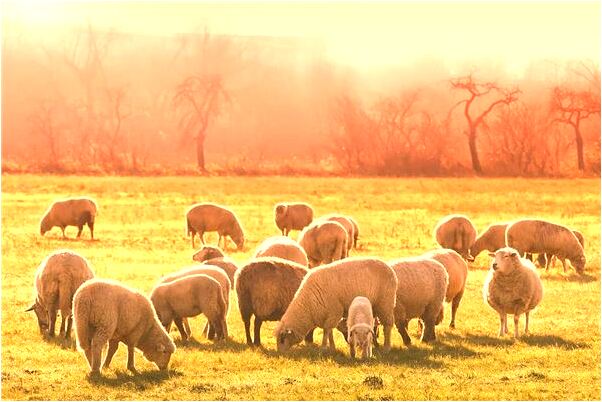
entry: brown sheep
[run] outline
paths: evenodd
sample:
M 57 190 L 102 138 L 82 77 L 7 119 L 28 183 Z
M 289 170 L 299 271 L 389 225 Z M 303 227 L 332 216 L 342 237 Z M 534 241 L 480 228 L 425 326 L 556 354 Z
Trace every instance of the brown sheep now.
M 280 203 L 276 204 L 274 209 L 276 226 L 281 230 L 282 235 L 287 236 L 291 230 L 301 230 L 313 222 L 313 209 L 309 204 L 296 202 L 298 203 Z
M 437 224 L 434 230 L 435 238 L 438 244 L 445 248 L 451 249 L 459 253 L 465 259 L 469 261 L 474 261 L 474 257 L 470 253 L 470 249 L 474 243 L 476 238 L 477 232 L 475 227 L 469 219 L 469 218 L 463 215 L 448 215 L 441 219 Z
M 83 230 L 83 226 L 87 224 L 90 230 L 91 235 L 91 239 L 94 239 L 94 224 L 97 211 L 97 206 L 93 199 L 87 198 L 72 198 L 54 202 L 48 209 L 40 222 L 40 233 L 42 236 L 51 229 L 56 226 L 60 227 L 62 231 L 62 237 L 66 239 L 65 230 L 66 226 L 78 226 L 78 231 L 77 238 L 80 238 Z
M 348 234 L 342 225 L 337 222 L 325 221 L 313 222 L 300 233 L 298 241 L 305 251 L 309 261 L 309 267 L 312 268 L 322 263 L 329 263 L 347 257 L 347 240 Z
M 352 248 L 353 248 L 355 236 L 355 226 L 352 220 L 348 217 L 343 215 L 335 214 L 331 214 L 318 218 L 321 220 L 328 221 L 337 222 L 343 226 L 347 234 L 347 256 Z
M 224 242 L 224 249 L 226 249 L 227 235 L 233 240 L 239 250 L 243 250 L 245 237 L 243 230 L 237 217 L 232 211 L 222 206 L 211 203 L 202 203 L 191 206 L 186 214 L 187 228 L 187 234 L 191 237 L 192 247 L 195 248 L 195 235 L 198 233 L 203 244 L 205 244 L 204 237 L 204 232 L 210 232 L 217 231 L 219 236 L 218 241 L 218 248 L 223 238 Z

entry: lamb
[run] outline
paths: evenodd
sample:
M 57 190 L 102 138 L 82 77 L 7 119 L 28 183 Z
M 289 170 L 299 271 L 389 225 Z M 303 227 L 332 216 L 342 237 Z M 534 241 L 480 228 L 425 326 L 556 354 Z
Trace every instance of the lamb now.
M 164 276 L 160 281 L 159 284 L 169 283 L 181 278 L 192 275 L 203 274 L 208 276 L 218 281 L 221 287 L 226 306 L 226 315 L 229 310 L 229 295 L 231 287 L 231 283 L 226 273 L 221 269 L 215 266 L 207 265 L 201 265 L 182 269 L 172 274 Z M 215 336 L 215 331 L 208 322 L 203 331 L 203 332 L 209 339 L 213 339 Z M 189 338 L 192 334 L 187 318 L 183 317 L 183 323 L 188 336 Z
M 90 230 L 91 239 L 94 239 L 94 224 L 97 211 L 97 206 L 94 200 L 90 198 L 81 197 L 83 198 L 73 198 L 55 201 L 47 210 L 40 222 L 40 233 L 42 236 L 56 226 L 61 227 L 63 240 L 66 238 L 65 229 L 68 226 L 78 226 L 77 238 L 80 238 L 83 230 L 83 226 L 87 224 Z
M 239 250 L 243 250 L 245 237 L 243 230 L 236 215 L 230 210 L 222 206 L 211 203 L 200 203 L 190 207 L 186 214 L 187 228 L 187 233 L 191 238 L 193 250 L 195 247 L 195 235 L 198 233 L 202 243 L 205 244 L 204 237 L 204 232 L 210 232 L 217 231 L 219 236 L 218 241 L 218 248 L 223 237 L 224 249 L 226 249 L 227 235 L 233 240 Z
M 295 262 L 306 267 L 308 266 L 308 258 L 304 249 L 295 241 L 286 236 L 275 236 L 264 240 L 255 252 L 255 258 L 260 257 L 267 257 L 269 256 L 278 257 Z
M 69 339 L 72 325 L 72 303 L 75 292 L 84 282 L 95 277 L 89 263 L 85 258 L 70 250 L 58 250 L 46 257 L 37 270 L 34 281 L 35 301 L 26 311 L 32 311 L 36 314 L 40 332 L 54 338 L 57 310 L 61 310 L 61 323 L 59 335 Z
M 448 285 L 445 300 L 447 303 L 451 303 L 451 320 L 449 326 L 451 328 L 455 328 L 455 319 L 457 310 L 464 293 L 468 272 L 468 267 L 464 259 L 458 253 L 453 250 L 447 249 L 435 249 L 424 254 L 420 257 L 429 258 L 435 260 L 442 264 L 448 273 Z
M 525 334 L 529 334 L 529 313 L 541 302 L 543 295 L 543 289 L 541 281 L 532 262 L 519 256 L 518 251 L 510 247 L 504 247 L 490 254 L 495 257 L 483 287 L 483 294 L 485 301 L 500 315 L 500 327 L 499 336 L 502 336 L 508 332 L 507 319 L 507 314 L 514 314 L 514 337 L 519 338 L 518 326 L 520 315 L 524 313 L 526 317 L 525 328 Z
M 261 257 L 253 260 L 239 270 L 236 277 L 236 288 L 240 313 L 245 326 L 245 331 L 247 344 L 261 346 L 260 331 L 263 321 L 276 321 L 280 319 L 288 307 L 294 295 L 308 271 L 306 267 L 290 261 L 275 257 Z M 254 316 L 254 339 L 251 338 L 250 325 L 252 316 Z M 306 341 L 311 342 L 313 338 L 311 331 L 306 338 Z
M 506 246 L 505 239 L 505 232 L 509 223 L 510 222 L 501 222 L 490 225 L 476 239 L 476 240 L 470 249 L 470 253 L 475 259 L 484 249 L 494 253 L 497 250 Z
M 134 362 L 134 347 L 141 349 L 146 359 L 156 364 L 160 370 L 166 370 L 171 356 L 176 350 L 175 345 L 159 321 L 156 313 L 149 299 L 141 293 L 112 280 L 91 279 L 83 284 L 76 292 L 73 301 L 73 309 L 78 348 L 83 351 L 90 367 L 92 375 L 99 375 L 103 347 L 108 341 L 109 345 L 103 368 L 108 368 L 120 342 L 126 343 L 128 350 L 127 368 L 136 375 L 137 371 Z
M 203 264 L 219 267 L 227 274 L 231 284 L 231 289 L 234 289 L 234 280 L 235 274 L 238 269 L 237 264 L 230 258 L 225 256 L 221 249 L 217 247 L 205 245 L 200 249 L 194 253 L 192 259 Z
M 549 254 L 539 254 L 537 260 L 540 266 L 543 267 L 545 266 L 546 272 L 551 265 L 553 265 L 554 261 L 557 257 L 557 256 Z M 572 231 L 583 248 L 584 248 L 584 237 L 582 233 L 576 230 Z M 561 260 L 563 267 L 564 272 L 566 272 L 566 260 Z
M 345 230 L 347 234 L 347 254 L 353 246 L 355 237 L 354 227 L 355 227 L 350 218 L 346 216 L 342 215 L 335 214 L 331 214 L 321 217 L 320 220 L 326 221 L 337 222 L 342 225 Z
M 420 257 L 416 258 L 404 258 L 392 261 L 389 263 L 395 272 L 398 280 L 395 308 L 395 323 L 406 347 L 412 343 L 407 331 L 409 321 L 413 318 L 419 318 L 422 322 L 421 342 L 430 342 L 436 340 L 435 326 L 443 320 L 443 303 L 445 299 L 449 281 L 446 269 L 440 262 L 429 258 Z
M 190 337 L 183 325 L 183 318 L 192 317 L 203 314 L 207 317 L 216 334 L 216 339 L 223 339 L 228 337 L 228 333 L 226 319 L 227 307 L 222 287 L 218 281 L 204 274 L 184 276 L 171 282 L 157 285 L 151 292 L 150 299 L 157 313 L 159 320 L 167 330 L 174 321 L 180 333 L 183 341 L 187 341 Z
M 322 348 L 327 348 L 329 344 L 331 351 L 335 349 L 333 334 L 333 330 L 348 310 L 354 298 L 359 295 L 368 298 L 372 305 L 374 313 L 384 327 L 384 350 L 389 352 L 391 331 L 394 321 L 394 309 L 396 296 L 397 278 L 394 271 L 383 261 L 375 258 L 355 257 L 325 265 L 309 272 L 304 279 L 289 306 L 276 327 L 275 334 L 277 341 L 277 349 L 282 352 L 287 350 L 302 339 L 308 332 L 316 327 L 320 327 L 324 329 Z
M 583 248 L 575 234 L 567 227 L 542 220 L 536 219 L 522 219 L 514 222 L 509 225 L 506 231 L 506 244 L 518 251 L 519 255 L 523 256 L 526 253 L 542 253 L 551 255 L 555 255 L 562 261 L 568 259 L 579 274 L 583 273 L 586 261 Z
M 470 249 L 475 241 L 477 232 L 475 227 L 469 219 L 469 218 L 463 215 L 448 215 L 440 220 L 435 227 L 434 232 L 436 241 L 444 248 L 452 249 L 457 252 L 465 259 L 469 261 L 474 261 L 474 257 L 470 253 Z
M 313 209 L 308 203 L 295 202 L 297 203 L 280 203 L 276 204 L 274 209 L 276 226 L 280 229 L 283 236 L 288 236 L 291 230 L 301 230 L 313 222 Z
M 312 268 L 322 263 L 329 263 L 347 257 L 347 233 L 343 226 L 337 222 L 325 221 L 320 221 L 312 224 L 304 229 L 299 235 L 298 242 L 305 251 L 307 255 L 309 263 L 309 267 Z
M 362 296 L 356 296 L 353 300 L 349 308 L 347 319 L 347 326 L 348 340 L 350 348 L 350 356 L 355 359 L 356 348 L 360 347 L 363 359 L 372 357 L 372 344 L 374 333 L 373 329 L 375 322 L 370 301 L 366 298 Z
M 359 227 L 357 223 L 351 216 L 347 216 L 347 217 L 352 224 L 353 226 L 353 231 L 354 235 L 353 242 L 353 248 L 357 248 L 357 243 L 359 236 Z

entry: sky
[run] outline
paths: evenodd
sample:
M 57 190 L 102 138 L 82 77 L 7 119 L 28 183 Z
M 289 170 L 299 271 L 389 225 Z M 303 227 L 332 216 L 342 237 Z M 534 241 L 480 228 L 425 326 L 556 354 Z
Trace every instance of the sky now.
M 361 68 L 376 68 L 407 64 L 419 59 L 434 58 L 452 66 L 468 61 L 486 60 L 503 63 L 510 71 L 521 72 L 531 61 L 546 59 L 590 59 L 599 63 L 600 49 L 600 2 L 484 2 L 389 2 L 385 3 L 341 2 L 232 2 L 226 3 L 157 1 L 153 2 L 75 2 L 8 0 L 3 3 L 3 21 L 5 34 L 15 28 L 30 35 L 47 38 L 65 28 L 90 22 L 97 27 L 138 34 L 165 36 L 208 29 L 211 33 L 220 34 L 298 37 L 318 41 L 331 58 L 338 62 Z

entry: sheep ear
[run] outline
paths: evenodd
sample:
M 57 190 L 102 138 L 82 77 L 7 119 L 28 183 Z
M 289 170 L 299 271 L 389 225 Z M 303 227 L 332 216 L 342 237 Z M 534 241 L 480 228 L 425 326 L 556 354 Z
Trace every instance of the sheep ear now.
M 162 352 L 164 352 L 166 350 L 165 345 L 161 344 L 160 343 L 157 347 L 157 351 Z
M 495 253 L 493 252 L 488 252 L 488 255 L 491 257 L 495 257 Z
M 31 305 L 28 309 L 24 310 L 24 312 L 26 312 L 33 311 L 35 308 L 36 304 L 35 303 Z

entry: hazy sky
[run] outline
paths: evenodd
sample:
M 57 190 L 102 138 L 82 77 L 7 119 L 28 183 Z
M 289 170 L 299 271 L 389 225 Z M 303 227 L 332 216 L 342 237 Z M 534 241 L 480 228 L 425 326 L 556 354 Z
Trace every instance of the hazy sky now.
M 178 3 L 162 1 L 148 2 L 65 2 L 10 0 L 3 3 L 5 30 L 16 29 L 48 38 L 59 29 L 74 24 L 85 24 L 88 20 L 95 26 L 142 34 L 167 35 L 183 32 L 201 31 L 207 26 L 212 33 L 244 35 L 292 36 L 316 39 L 323 43 L 328 55 L 337 61 L 363 68 L 405 64 L 424 57 L 438 58 L 451 65 L 469 61 L 486 59 L 504 64 L 511 70 L 518 72 L 531 60 L 550 59 L 589 59 L 599 62 L 600 42 L 600 2 L 421 2 L 369 3 L 317 2 L 277 3 L 273 2 L 203 3 L 198 2 Z

